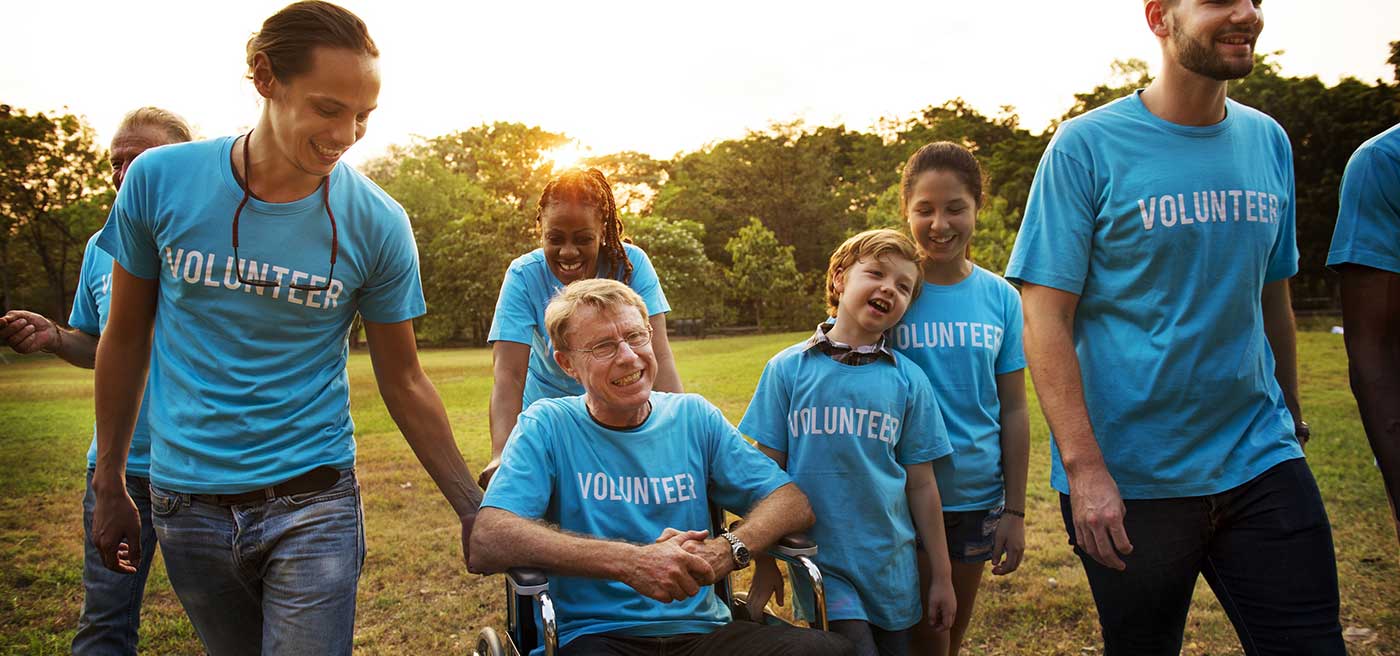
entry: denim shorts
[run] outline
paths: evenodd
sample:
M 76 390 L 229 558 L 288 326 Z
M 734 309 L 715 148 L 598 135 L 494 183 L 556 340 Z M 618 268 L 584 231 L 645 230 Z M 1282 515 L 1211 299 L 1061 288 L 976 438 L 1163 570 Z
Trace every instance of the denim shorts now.
M 943 518 L 950 559 L 957 562 L 977 563 L 990 561 L 993 555 L 996 531 L 1003 512 L 1002 506 L 992 509 L 965 511 L 943 511 Z M 924 548 L 921 539 L 918 543 L 919 550 Z

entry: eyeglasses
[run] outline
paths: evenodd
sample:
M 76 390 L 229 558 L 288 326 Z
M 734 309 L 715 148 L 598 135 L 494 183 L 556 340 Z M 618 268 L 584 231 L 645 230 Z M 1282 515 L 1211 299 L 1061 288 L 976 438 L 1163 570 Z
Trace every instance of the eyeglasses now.
M 235 212 L 232 223 L 232 243 L 237 280 L 242 284 L 265 288 L 282 286 L 278 281 L 245 277 L 242 270 L 242 260 L 238 257 L 239 237 L 239 221 L 241 214 L 251 195 L 251 168 L 249 164 L 249 146 L 252 130 L 244 136 L 243 151 L 244 177 L 244 193 L 242 199 Z M 326 175 L 321 186 L 324 207 L 329 218 L 331 230 L 330 270 L 323 285 L 297 284 L 289 284 L 289 288 L 306 291 L 329 291 L 338 254 L 338 236 L 336 223 L 329 201 L 330 176 Z
M 635 331 L 627 334 L 624 339 L 604 342 L 587 349 L 564 349 L 569 351 L 589 354 L 595 360 L 610 360 L 618 355 L 622 343 L 626 343 L 634 351 L 648 345 L 652 338 L 652 332 L 649 327 L 644 331 Z

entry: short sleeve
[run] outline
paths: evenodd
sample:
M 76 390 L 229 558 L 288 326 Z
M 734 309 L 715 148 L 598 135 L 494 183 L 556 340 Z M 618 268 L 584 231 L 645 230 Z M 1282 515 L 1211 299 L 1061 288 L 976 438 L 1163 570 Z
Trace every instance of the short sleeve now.
M 366 321 L 381 323 L 395 323 L 423 315 L 427 311 L 420 280 L 419 257 L 410 223 L 400 207 L 396 209 L 393 225 L 382 244 L 374 267 L 360 291 L 359 311 Z
M 534 416 L 522 415 L 514 428 L 502 453 L 501 462 L 481 503 L 481 507 L 496 507 L 526 519 L 541 519 L 544 515 L 554 494 L 554 484 L 558 477 L 556 464 L 547 442 L 547 426 Z
M 776 357 L 766 364 L 749 405 L 739 425 L 740 432 L 766 447 L 785 453 L 789 451 L 787 419 L 791 404 L 791 388 L 782 372 L 780 363 Z
M 918 367 L 908 366 L 905 370 L 909 385 L 909 392 L 904 415 L 900 439 L 895 449 L 895 459 L 898 464 L 905 466 L 928 462 L 952 453 L 947 430 L 938 404 L 927 376 Z
M 1039 163 L 1029 194 L 1025 215 L 1010 257 L 1006 276 L 1009 280 L 1051 287 L 1077 295 L 1081 294 L 1088 272 L 1097 212 L 1092 174 L 1087 167 L 1068 153 L 1060 138 L 1053 141 Z
M 90 282 L 96 274 L 101 276 L 101 272 L 95 271 L 97 259 L 107 260 L 98 256 L 95 240 L 90 240 L 87 246 L 81 266 L 79 281 L 68 323 L 71 327 L 89 335 L 96 336 L 100 335 L 102 329 L 100 312 Z
M 532 329 L 536 321 L 535 310 L 529 300 L 528 285 L 521 267 L 513 265 L 507 269 L 496 304 L 488 337 L 488 342 L 504 341 L 515 342 L 528 345 L 532 343 L 533 334 Z
M 736 428 L 731 425 L 718 409 L 701 399 L 696 400 L 701 406 L 701 420 L 709 440 L 708 456 L 709 496 L 723 508 L 739 514 L 745 514 L 755 505 L 781 487 L 791 482 L 791 478 L 771 459 L 745 440 Z
M 1280 144 L 1277 149 L 1282 152 L 1275 154 L 1275 160 L 1282 163 L 1287 187 L 1286 196 L 1280 210 L 1278 231 L 1270 255 L 1265 274 L 1265 282 L 1271 282 L 1291 277 L 1298 272 L 1299 253 L 1296 240 L 1296 199 L 1294 171 L 1291 147 L 1280 127 L 1277 139 Z
M 634 250 L 629 249 L 629 258 L 634 266 L 629 286 L 642 297 L 648 309 L 648 316 L 666 313 L 671 309 L 665 296 L 656 271 L 648 256 L 639 247 Z
M 1005 332 L 994 365 L 994 373 L 999 375 L 1023 369 L 1027 366 L 1024 354 L 1022 334 L 1023 330 L 1023 311 L 1020 296 L 1006 285 L 998 285 L 1003 298 L 1003 323 Z
M 1348 163 L 1342 182 L 1339 201 L 1339 213 L 1327 261 L 1329 268 L 1347 264 L 1357 264 L 1400 274 L 1400 162 L 1373 148 L 1359 149 Z
M 97 247 L 110 254 L 125 271 L 139 278 L 150 280 L 158 277 L 161 264 L 156 240 L 154 210 L 147 201 L 147 191 L 150 187 L 149 158 L 138 157 L 132 164 L 124 179 L 106 223 L 98 237 Z

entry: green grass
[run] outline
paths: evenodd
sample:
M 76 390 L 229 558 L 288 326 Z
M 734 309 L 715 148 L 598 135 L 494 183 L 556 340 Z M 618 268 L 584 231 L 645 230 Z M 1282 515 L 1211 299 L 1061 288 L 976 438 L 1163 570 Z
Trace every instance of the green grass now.
M 86 450 L 91 436 L 91 374 L 49 358 L 9 358 L 0 368 L 0 653 L 66 654 L 81 603 L 81 501 Z M 476 577 L 462 567 L 456 519 L 393 425 L 376 392 L 367 356 L 356 352 L 350 363 L 353 414 L 357 425 L 369 552 L 359 591 L 356 648 L 364 654 L 463 653 L 482 625 L 501 625 L 503 609 L 500 577 Z M 1315 437 L 1308 453 L 1334 525 L 1344 626 L 1374 630 L 1372 640 L 1349 644 L 1357 655 L 1400 653 L 1400 561 L 1389 513 L 1347 384 L 1345 353 L 1340 336 L 1317 332 L 1299 334 L 1303 400 Z M 1048 486 L 1047 430 L 1033 399 L 1033 443 L 1027 525 L 1029 552 L 1021 570 L 1008 577 L 986 577 L 969 634 L 968 654 L 1086 654 L 1100 649 L 1096 618 L 1081 568 L 1067 545 L 1055 495 Z M 804 334 L 791 334 L 672 342 L 688 390 L 706 395 L 734 421 L 739 420 L 766 359 Z M 446 403 L 461 449 L 475 471 L 489 456 L 486 409 L 490 383 L 489 350 L 426 350 L 421 357 Z M 166 654 L 198 653 L 201 648 L 158 563 L 149 585 L 142 629 L 143 652 Z M 1201 582 L 1191 611 L 1183 654 L 1240 654 L 1232 628 L 1207 586 Z

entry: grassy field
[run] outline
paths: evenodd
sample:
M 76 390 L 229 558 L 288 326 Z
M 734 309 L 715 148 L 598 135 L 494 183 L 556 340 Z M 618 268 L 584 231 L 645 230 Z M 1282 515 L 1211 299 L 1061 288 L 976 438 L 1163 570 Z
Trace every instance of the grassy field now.
M 0 367 L 0 653 L 66 654 L 81 603 L 81 497 L 92 418 L 91 375 L 50 358 L 12 358 Z M 410 452 L 377 396 L 367 355 L 357 352 L 350 364 L 369 552 L 360 587 L 355 647 L 363 654 L 457 654 L 469 649 L 479 626 L 502 624 L 501 579 L 468 575 L 461 562 L 455 517 Z M 1333 522 L 1341 587 L 1343 625 L 1352 631 L 1352 654 L 1400 654 L 1400 560 L 1378 473 L 1374 468 L 1347 384 L 1345 353 L 1340 336 L 1313 331 L 1299 335 L 1304 405 L 1315 434 L 1308 454 Z M 1047 431 L 1034 400 L 1027 562 L 1013 576 L 985 579 L 965 654 L 1083 654 L 1099 652 L 1098 626 L 1082 571 L 1066 542 L 1056 499 L 1048 485 Z M 674 348 L 687 388 L 718 404 L 734 422 L 740 418 L 766 358 L 803 335 L 791 334 L 675 342 Z M 474 471 L 488 459 L 487 400 L 490 382 L 490 351 L 461 349 L 424 352 L 424 364 L 445 400 L 460 445 Z M 199 644 L 158 563 L 149 585 L 141 638 L 145 652 L 164 654 L 199 653 Z M 1230 623 L 1202 580 L 1188 623 L 1184 654 L 1240 654 Z

